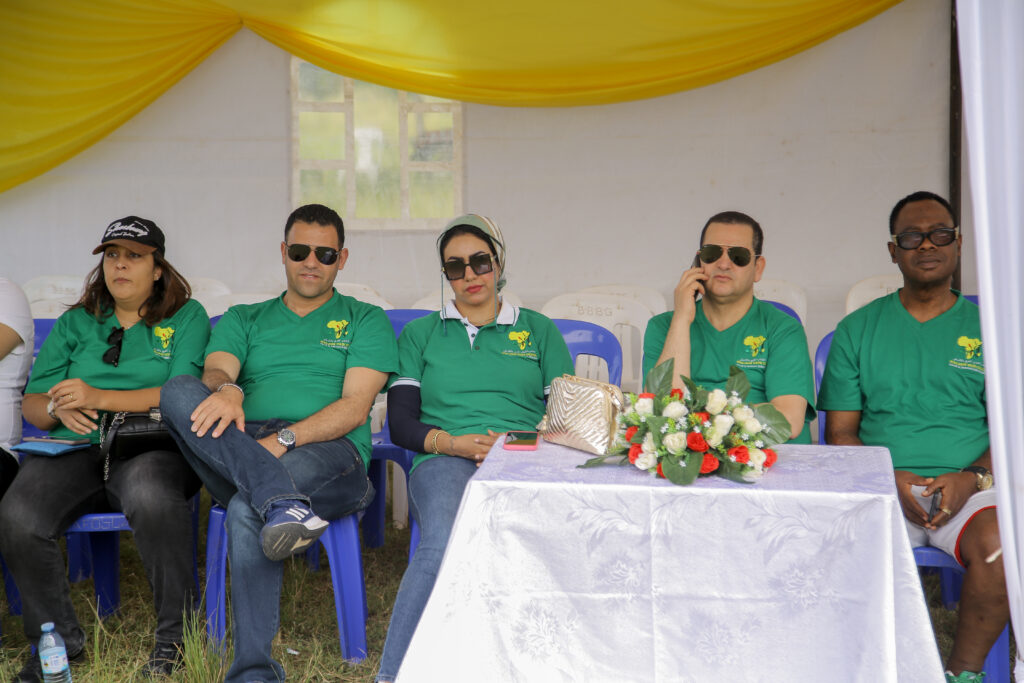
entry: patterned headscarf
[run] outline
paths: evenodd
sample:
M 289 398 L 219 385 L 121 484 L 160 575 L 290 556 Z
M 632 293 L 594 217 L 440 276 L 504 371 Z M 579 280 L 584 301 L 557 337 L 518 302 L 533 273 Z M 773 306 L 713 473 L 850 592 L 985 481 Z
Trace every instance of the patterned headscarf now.
M 458 217 L 449 222 L 439 236 L 436 243 L 439 256 L 443 263 L 443 254 L 441 254 L 441 243 L 447 233 L 452 229 L 459 226 L 470 226 L 480 229 L 490 240 L 495 250 L 500 274 L 496 284 L 497 291 L 500 292 L 506 284 L 506 257 L 504 241 L 499 227 L 493 219 L 477 214 L 470 213 Z

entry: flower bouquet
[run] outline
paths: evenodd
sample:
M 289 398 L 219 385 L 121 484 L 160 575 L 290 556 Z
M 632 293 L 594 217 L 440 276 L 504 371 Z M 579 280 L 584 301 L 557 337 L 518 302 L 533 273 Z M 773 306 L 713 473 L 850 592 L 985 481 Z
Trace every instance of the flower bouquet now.
M 618 464 L 630 464 L 680 485 L 689 485 L 700 475 L 716 474 L 736 481 L 753 482 L 760 478 L 778 457 L 770 447 L 789 439 L 790 425 L 784 416 L 771 404 L 749 406 L 744 401 L 750 389 L 749 380 L 740 368 L 732 365 L 725 388 L 708 391 L 681 375 L 686 391 L 671 388 L 674 363 L 671 358 L 648 372 L 646 384 L 649 393 L 625 393 L 627 405 L 617 418 L 618 426 L 615 441 L 609 454 L 590 459 L 580 467 L 596 466 L 618 458 Z

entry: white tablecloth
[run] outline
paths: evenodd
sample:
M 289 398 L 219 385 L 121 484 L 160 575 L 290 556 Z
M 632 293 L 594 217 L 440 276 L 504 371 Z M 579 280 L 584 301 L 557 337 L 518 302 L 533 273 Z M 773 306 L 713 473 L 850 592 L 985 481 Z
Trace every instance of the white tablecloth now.
M 888 451 L 880 447 L 780 446 L 778 462 L 757 485 L 743 485 L 712 476 L 682 488 L 630 467 L 577 468 L 589 455 L 547 443 L 534 452 L 503 451 L 498 443 L 467 488 L 436 585 L 399 674 L 399 681 L 648 682 L 869 681 L 943 681 L 938 652 L 895 491 Z

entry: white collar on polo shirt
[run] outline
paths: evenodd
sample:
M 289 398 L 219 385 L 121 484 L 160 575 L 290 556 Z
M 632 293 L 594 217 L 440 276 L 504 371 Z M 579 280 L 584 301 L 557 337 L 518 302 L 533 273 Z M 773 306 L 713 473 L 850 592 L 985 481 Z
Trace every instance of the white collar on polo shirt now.
M 497 325 L 511 325 L 515 324 L 519 316 L 519 307 L 515 305 L 507 303 L 503 301 L 497 319 Z M 456 308 L 454 300 L 450 300 L 440 312 L 441 319 L 460 320 L 469 327 L 476 328 Z

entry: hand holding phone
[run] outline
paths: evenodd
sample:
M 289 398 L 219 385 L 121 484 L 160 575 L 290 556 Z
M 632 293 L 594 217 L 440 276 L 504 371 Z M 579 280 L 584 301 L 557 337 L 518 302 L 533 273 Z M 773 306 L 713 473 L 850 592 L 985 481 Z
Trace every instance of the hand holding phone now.
M 538 432 L 534 431 L 510 431 L 506 433 L 503 448 L 507 450 L 536 450 L 538 447 Z
M 927 522 L 932 523 L 935 516 L 941 509 L 941 499 L 942 493 L 941 489 L 937 489 L 932 495 L 932 499 Z

